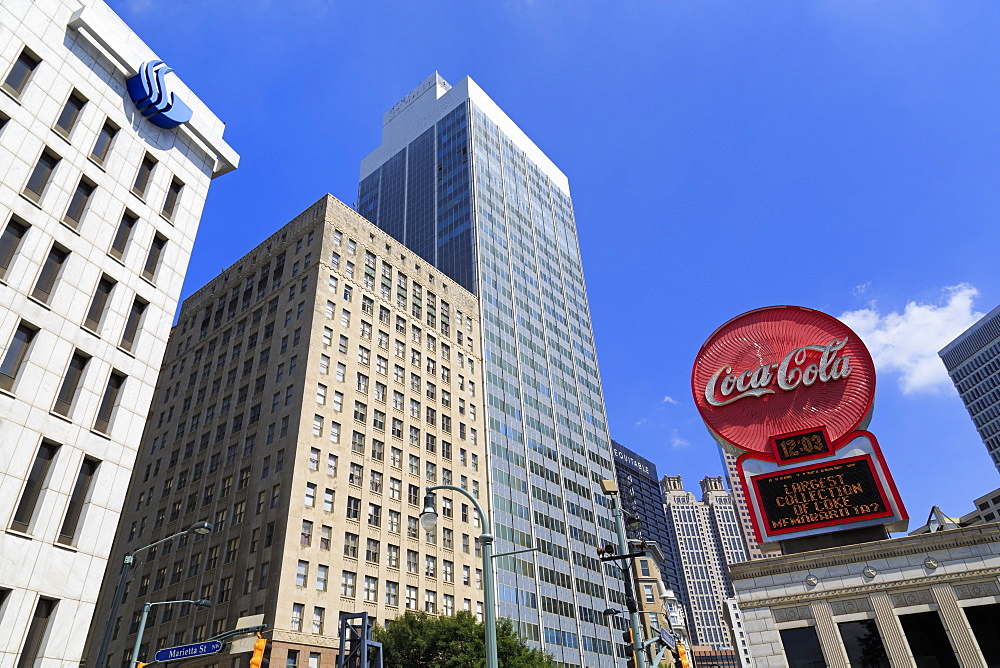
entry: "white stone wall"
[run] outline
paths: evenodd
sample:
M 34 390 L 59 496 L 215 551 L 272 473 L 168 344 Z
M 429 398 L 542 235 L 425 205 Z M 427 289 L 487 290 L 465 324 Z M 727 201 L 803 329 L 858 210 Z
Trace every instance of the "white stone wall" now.
M 14 666 L 39 596 L 59 600 L 40 654 L 47 665 L 78 665 L 103 574 L 212 174 L 220 170 L 217 149 L 222 149 L 232 167 L 234 154 L 221 141 L 221 123 L 173 76 L 169 82 L 194 111 L 203 136 L 217 138 L 207 142 L 186 129 L 160 130 L 141 117 L 127 97 L 122 56 L 134 67 L 155 56 L 102 2 L 3 0 L 0 4 L 0 81 L 25 47 L 42 60 L 18 98 L 0 91 L 0 112 L 8 119 L 0 130 L 0 230 L 15 216 L 30 227 L 0 288 L 0 358 L 22 318 L 39 329 L 12 393 L 0 393 L 0 530 L 0 587 L 10 590 L 0 610 L 0 666 Z M 9 525 L 42 438 L 61 444 L 27 533 L 13 531 Z M 55 542 L 85 454 L 101 461 L 72 546 Z M 50 412 L 75 349 L 91 355 L 68 419 Z M 53 241 L 70 251 L 48 305 L 29 296 Z M 127 376 L 108 435 L 93 431 L 96 415 L 112 368 Z M 45 148 L 62 158 L 38 203 L 20 195 L 37 160 Z M 98 332 L 86 330 L 82 325 L 102 273 L 117 281 Z M 97 186 L 76 230 L 61 222 L 81 176 Z M 51 129 L 74 89 L 88 101 L 68 138 Z M 107 254 L 125 209 L 140 218 L 121 262 Z M 135 296 L 149 302 L 132 351 L 118 347 Z M 103 166 L 88 157 L 107 118 L 120 128 Z M 158 161 L 144 200 L 130 192 L 141 160 L 148 153 Z M 169 240 L 152 282 L 141 275 L 153 237 L 158 233 Z M 172 219 L 160 215 L 168 187 L 174 176 L 185 184 Z M 93 33 L 67 26 L 81 8 L 89 26 L 104 29 L 97 40 Z M 115 53 L 97 45 L 103 40 Z

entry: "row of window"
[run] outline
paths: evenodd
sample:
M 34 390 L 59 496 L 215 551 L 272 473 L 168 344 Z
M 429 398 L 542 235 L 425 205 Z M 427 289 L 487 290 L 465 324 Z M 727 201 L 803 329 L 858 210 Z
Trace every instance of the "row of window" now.
M 41 59 L 25 48 L 20 54 L 0 87 L 15 98 L 20 98 L 33 74 L 41 63 Z M 34 202 L 39 202 L 52 175 L 61 159 L 51 148 L 46 146 L 35 166 L 22 193 Z M 68 142 L 88 102 L 83 94 L 73 89 L 51 128 Z M 96 188 L 94 183 L 83 177 L 78 184 L 63 220 L 73 228 L 77 227 Z M 109 119 L 105 119 L 88 157 L 99 166 L 104 166 L 120 128 Z M 141 163 L 131 191 L 143 200 L 146 196 L 157 162 L 153 157 L 147 154 Z M 178 178 L 172 176 L 160 214 L 170 221 L 175 213 L 184 185 Z
M 290 621 L 290 630 L 309 632 L 319 635 L 332 635 L 336 631 L 326 630 L 326 608 L 314 606 L 311 627 L 304 627 L 305 604 L 293 602 Z M 449 593 L 441 595 L 442 607 L 438 609 L 438 593 L 434 590 L 424 590 L 424 611 L 433 614 L 441 614 L 450 616 L 455 614 L 455 597 Z M 365 601 L 376 603 L 380 601 L 379 592 L 379 579 L 372 576 L 364 576 L 362 594 Z M 356 594 L 358 574 L 348 571 L 342 571 L 341 595 L 348 598 L 354 598 Z M 384 604 L 390 607 L 399 607 L 400 586 L 398 582 L 386 580 L 384 584 Z M 406 610 L 419 610 L 419 587 L 405 586 L 404 593 L 404 605 Z M 478 621 L 482 622 L 483 608 L 482 602 L 476 602 L 476 613 Z M 472 613 L 472 599 L 464 599 L 462 609 L 466 612 Z M 294 666 L 290 650 L 288 666 Z M 295 652 L 295 660 L 299 652 Z
M 43 496 L 43 492 L 53 479 L 59 479 L 52 474 L 62 448 L 60 444 L 44 439 L 40 444 L 30 468 L 9 526 L 12 530 L 28 534 L 32 532 L 35 520 L 43 513 L 39 500 L 45 498 L 51 503 L 55 497 Z M 65 545 L 74 545 L 78 538 L 78 532 L 96 475 L 101 463 L 98 459 L 86 456 L 81 463 L 58 534 L 57 543 Z
M 38 328 L 23 320 L 19 324 L 0 364 L 0 388 L 12 393 L 28 358 L 31 347 L 39 332 Z M 81 386 L 81 381 L 92 358 L 86 353 L 78 349 L 74 352 L 64 376 L 52 411 L 68 418 Z M 106 385 L 93 427 L 95 431 L 105 434 L 109 433 L 114 413 L 119 401 L 127 376 L 116 370 L 112 369 Z

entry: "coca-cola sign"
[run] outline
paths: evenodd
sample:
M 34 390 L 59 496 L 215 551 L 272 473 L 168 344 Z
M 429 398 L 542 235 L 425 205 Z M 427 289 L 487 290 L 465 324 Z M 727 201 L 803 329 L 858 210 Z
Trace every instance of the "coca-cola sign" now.
M 780 306 L 755 310 L 733 319 L 718 329 L 703 346 L 696 360 L 692 376 L 692 389 L 696 403 L 707 425 L 716 437 L 741 449 L 766 455 L 772 454 L 771 439 L 776 436 L 812 429 L 824 429 L 832 442 L 863 425 L 870 412 L 875 389 L 875 373 L 870 354 L 857 335 L 842 322 L 824 313 L 799 307 Z

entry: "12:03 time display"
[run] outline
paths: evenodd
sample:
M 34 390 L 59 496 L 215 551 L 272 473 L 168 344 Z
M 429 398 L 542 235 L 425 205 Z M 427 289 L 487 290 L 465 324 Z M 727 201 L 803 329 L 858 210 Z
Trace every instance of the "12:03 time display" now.
M 775 448 L 779 460 L 783 462 L 793 461 L 831 452 L 830 447 L 822 430 L 817 430 L 809 432 L 783 437 L 779 437 L 774 440 Z

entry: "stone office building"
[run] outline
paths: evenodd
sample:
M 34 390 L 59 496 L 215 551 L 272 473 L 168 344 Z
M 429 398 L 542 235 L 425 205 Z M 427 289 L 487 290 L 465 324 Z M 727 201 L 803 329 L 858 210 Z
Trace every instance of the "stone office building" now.
M 198 641 L 234 627 L 241 616 L 262 613 L 274 639 L 270 665 L 327 666 L 336 662 L 340 613 L 368 612 L 379 623 L 412 609 L 448 616 L 462 610 L 483 614 L 482 562 L 475 539 L 482 531 L 474 509 L 459 494 L 438 493 L 439 525 L 434 533 L 424 533 L 418 522 L 425 485 L 452 484 L 468 490 L 485 504 L 487 492 L 478 304 L 472 295 L 334 198 L 326 196 L 186 300 L 172 334 L 113 551 L 114 558 L 204 518 L 215 526 L 211 536 L 166 543 L 133 572 L 111 647 L 111 666 L 130 656 L 143 602 L 208 598 L 214 605 L 205 611 L 187 605 L 159 606 L 145 633 L 139 657 L 148 661 L 156 649 Z M 106 618 L 118 575 L 110 571 L 102 587 L 97 620 Z
M 86 635 L 184 277 L 211 180 L 235 168 L 239 158 L 223 139 L 223 123 L 173 74 L 164 81 L 193 116 L 175 128 L 158 127 L 132 104 L 125 81 L 157 56 L 100 0 L 4 0 L 0 7 L 0 523 L 0 666 L 78 666 Z
M 1000 665 L 1000 636 L 996 632 L 1000 611 L 1000 524 L 995 523 L 795 554 L 732 565 L 730 571 L 757 668 L 809 666 L 893 668 L 919 666 L 976 667 Z

